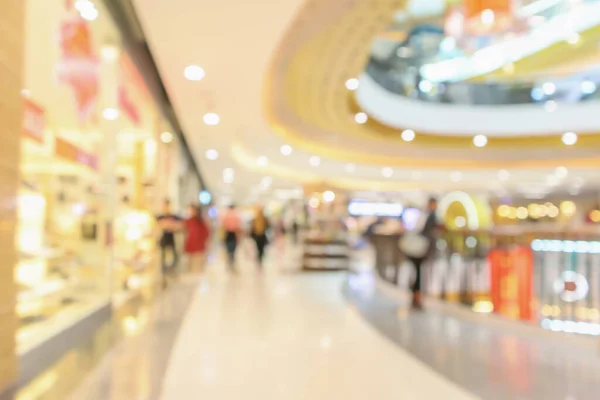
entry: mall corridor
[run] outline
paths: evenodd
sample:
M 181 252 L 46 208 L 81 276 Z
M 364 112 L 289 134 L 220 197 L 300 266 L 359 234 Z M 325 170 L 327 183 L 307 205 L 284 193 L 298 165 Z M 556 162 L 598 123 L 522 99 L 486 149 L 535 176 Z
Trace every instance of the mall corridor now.
M 461 400 L 465 399 L 593 400 L 600 385 L 600 364 L 593 341 L 568 341 L 535 327 L 523 329 L 513 322 L 488 320 L 484 317 L 433 304 L 423 313 L 410 313 L 405 302 L 367 271 L 356 273 L 309 273 L 279 268 L 274 259 L 262 274 L 246 262 L 237 275 L 229 275 L 219 263 L 211 265 L 205 277 L 188 277 L 168 291 L 144 317 L 127 320 L 129 334 L 113 348 L 70 396 L 69 400 L 108 400 L 281 399 L 436 399 Z
M 600 400 L 600 48 L 600 0 L 0 0 L 0 400 Z
M 143 332 L 117 347 L 69 399 L 74 400 L 110 400 L 151 399 L 173 400 L 214 399 L 362 399 L 370 397 L 380 399 L 434 399 L 467 400 L 475 397 L 436 373 L 380 334 L 362 318 L 356 307 L 346 302 L 341 291 L 346 277 L 344 273 L 307 274 L 279 273 L 273 268 L 260 275 L 248 264 L 235 276 L 228 275 L 217 265 L 213 265 L 206 279 L 197 280 L 193 298 L 176 339 L 172 344 L 169 339 L 174 322 L 165 323 L 166 315 L 162 315 Z M 177 313 L 177 287 L 166 293 L 173 307 L 161 309 L 160 313 Z M 166 366 L 164 356 L 172 345 L 172 353 Z

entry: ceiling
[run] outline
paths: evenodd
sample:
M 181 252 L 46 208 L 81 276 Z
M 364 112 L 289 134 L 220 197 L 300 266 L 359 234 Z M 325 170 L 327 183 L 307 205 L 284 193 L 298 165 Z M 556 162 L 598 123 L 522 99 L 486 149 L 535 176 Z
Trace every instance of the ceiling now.
M 519 190 L 519 186 L 552 188 L 558 184 L 552 177 L 558 165 L 569 165 L 569 182 L 600 182 L 590 167 L 597 165 L 597 161 L 582 158 L 590 149 L 563 150 L 532 143 L 524 148 L 507 147 L 476 149 L 464 142 L 444 142 L 425 139 L 419 143 L 405 143 L 398 139 L 398 132 L 372 122 L 357 126 L 353 118 L 357 106 L 343 84 L 347 79 L 359 75 L 364 66 L 372 38 L 389 24 L 404 0 L 289 0 L 244 2 L 232 0 L 213 1 L 203 0 L 134 0 L 137 12 L 168 92 L 196 158 L 212 191 L 218 194 L 231 194 L 236 201 L 253 201 L 264 177 L 269 175 L 275 188 L 293 188 L 302 183 L 327 182 L 333 186 L 351 189 L 444 191 L 459 188 L 483 191 Z M 207 76 L 200 82 L 187 81 L 182 73 L 189 64 L 201 65 Z M 207 112 L 217 112 L 222 120 L 218 126 L 205 126 L 202 116 Z M 233 168 L 236 176 L 232 184 L 223 182 L 224 168 Z M 215 161 L 206 160 L 205 152 L 209 149 L 217 149 L 221 156 Z M 283 156 L 279 149 L 285 144 L 294 146 L 291 155 Z M 498 178 L 498 169 L 509 169 L 507 181 Z M 312 166 L 308 160 L 316 155 L 320 157 L 319 166 Z

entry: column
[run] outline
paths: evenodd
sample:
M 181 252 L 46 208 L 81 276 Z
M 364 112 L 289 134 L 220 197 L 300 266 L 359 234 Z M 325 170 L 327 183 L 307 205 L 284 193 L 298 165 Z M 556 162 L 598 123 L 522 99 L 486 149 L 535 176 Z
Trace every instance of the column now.
M 15 227 L 17 216 L 17 193 L 19 182 L 19 164 L 21 148 L 22 108 L 23 102 L 20 92 L 23 87 L 24 36 L 25 0 L 0 0 L 0 70 L 0 142 L 0 261 L 0 332 L 0 393 L 16 382 L 17 374 L 16 344 L 15 339 L 17 324 L 15 312 L 16 292 L 13 275 L 17 257 L 15 245 Z

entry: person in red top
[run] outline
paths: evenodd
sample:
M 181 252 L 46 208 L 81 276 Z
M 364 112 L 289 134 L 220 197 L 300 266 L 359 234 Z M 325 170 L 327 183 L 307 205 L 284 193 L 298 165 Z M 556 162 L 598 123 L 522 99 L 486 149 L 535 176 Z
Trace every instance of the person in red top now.
M 189 271 L 192 272 L 202 271 L 204 264 L 204 254 L 206 250 L 207 244 L 210 234 L 208 225 L 203 218 L 201 208 L 193 204 L 190 208 L 190 216 L 184 221 L 184 225 L 186 232 L 186 236 L 184 250 L 187 254 L 189 258 Z

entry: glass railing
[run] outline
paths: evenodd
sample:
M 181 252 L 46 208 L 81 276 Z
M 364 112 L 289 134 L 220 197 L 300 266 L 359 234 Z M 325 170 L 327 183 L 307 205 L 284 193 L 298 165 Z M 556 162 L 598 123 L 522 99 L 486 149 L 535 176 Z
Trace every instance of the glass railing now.
M 541 325 L 544 329 L 574 333 L 600 335 L 600 231 L 572 232 L 546 232 L 533 230 L 528 232 L 510 233 L 499 231 L 446 232 L 437 239 L 435 254 L 424 263 L 422 289 L 425 295 L 451 302 L 462 303 L 477 312 L 489 313 L 493 312 L 508 318 L 527 321 Z M 377 257 L 385 263 L 376 265 L 378 273 L 382 278 L 404 290 L 409 289 L 413 267 L 398 250 L 398 236 L 392 241 L 385 241 L 375 237 L 373 244 L 377 253 L 390 253 L 393 257 Z
M 600 80 L 600 69 L 592 70 L 567 77 L 532 80 L 499 81 L 493 82 L 450 82 L 436 83 L 425 80 L 420 77 L 418 67 L 410 66 L 403 68 L 396 66 L 392 68 L 386 63 L 371 58 L 365 71 L 377 84 L 392 93 L 428 102 L 451 104 L 480 105 L 543 104 L 549 108 L 553 107 L 558 103 L 574 103 L 600 99 L 600 94 L 597 90 Z
M 516 104 L 547 103 L 550 110 L 556 105 L 552 102 L 572 103 L 597 99 L 596 87 L 600 82 L 600 70 L 593 70 L 567 77 L 505 81 L 467 82 L 469 78 L 490 72 L 503 67 L 512 68 L 507 59 L 518 59 L 553 43 L 553 39 L 564 40 L 568 32 L 561 30 L 560 37 L 553 38 L 551 32 L 555 32 L 552 24 L 563 26 L 562 19 L 569 18 L 572 23 L 581 27 L 597 24 L 600 18 L 583 12 L 590 7 L 596 10 L 600 0 L 581 0 L 576 3 L 564 0 L 538 0 L 527 2 L 517 11 L 517 15 L 528 23 L 528 30 L 519 37 L 506 41 L 489 37 L 490 43 L 467 55 L 459 46 L 450 38 L 445 38 L 434 29 L 436 23 L 443 24 L 442 16 L 438 22 L 430 21 L 424 26 L 413 20 L 409 20 L 393 28 L 408 32 L 406 41 L 396 43 L 389 55 L 384 57 L 373 54 L 365 71 L 376 83 L 392 93 L 430 102 L 454 104 L 503 105 Z M 543 24 L 538 29 L 533 21 L 537 18 Z

